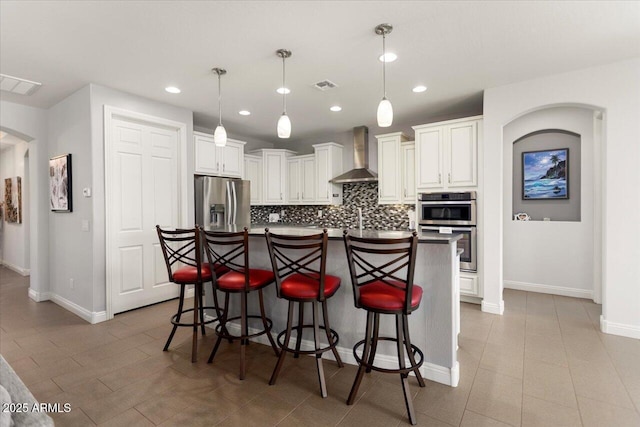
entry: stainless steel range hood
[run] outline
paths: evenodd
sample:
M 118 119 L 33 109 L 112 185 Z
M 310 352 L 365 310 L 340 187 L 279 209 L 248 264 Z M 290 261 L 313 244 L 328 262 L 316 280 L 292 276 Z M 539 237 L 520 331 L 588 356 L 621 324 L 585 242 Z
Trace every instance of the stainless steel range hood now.
M 369 182 L 377 182 L 378 178 L 377 174 L 368 168 L 368 157 L 369 153 L 368 130 L 367 126 L 360 126 L 353 129 L 354 139 L 354 169 L 347 172 L 332 179 L 330 182 L 339 184 L 346 183 Z

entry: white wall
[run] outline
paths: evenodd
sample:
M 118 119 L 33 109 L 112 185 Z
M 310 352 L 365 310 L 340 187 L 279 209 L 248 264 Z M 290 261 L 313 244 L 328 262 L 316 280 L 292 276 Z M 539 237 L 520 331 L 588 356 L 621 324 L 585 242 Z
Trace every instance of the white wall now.
M 593 165 L 594 153 L 594 116 L 592 110 L 580 108 L 551 108 L 533 112 L 520 117 L 504 127 L 503 136 L 504 171 L 503 169 L 504 218 L 504 287 L 567 295 L 592 299 L 593 286 L 594 204 L 594 169 Z M 580 135 L 581 154 L 580 159 L 580 168 L 573 169 L 581 172 L 581 181 L 580 189 L 581 221 L 555 221 L 547 222 L 539 221 L 521 222 L 512 220 L 513 174 L 513 142 L 524 136 L 536 131 L 545 129 L 557 129 L 570 131 Z
M 0 129 L 28 142 L 29 150 L 29 219 L 30 231 L 29 235 L 30 249 L 29 253 L 30 279 L 29 296 L 37 300 L 47 299 L 49 290 L 48 257 L 48 214 L 49 210 L 48 191 L 48 156 L 46 111 L 41 109 L 8 102 L 0 100 Z
M 102 86 L 90 84 L 91 134 L 92 157 L 91 162 L 92 174 L 93 234 L 93 273 L 92 282 L 94 291 L 91 308 L 94 313 L 100 313 L 106 309 L 105 237 L 105 212 L 104 135 L 104 109 L 105 105 L 183 123 L 187 125 L 187 139 L 186 143 L 187 153 L 187 174 L 190 183 L 187 187 L 187 220 L 190 225 L 194 224 L 193 188 L 192 181 L 194 170 L 193 123 L 193 115 L 191 111 L 182 108 L 160 103 L 144 98 Z
M 550 106 L 580 106 L 604 110 L 602 152 L 599 157 L 604 161 L 602 186 L 603 222 L 603 311 L 602 328 L 604 332 L 640 338 L 640 247 L 637 243 L 640 232 L 640 169 L 637 165 L 640 161 L 640 80 L 640 57 L 626 61 L 555 75 L 486 90 L 484 97 L 484 132 L 485 154 L 483 164 L 485 196 L 484 213 L 486 238 L 482 247 L 485 256 L 484 269 L 484 293 L 483 310 L 500 313 L 502 308 L 504 181 L 503 173 L 504 143 L 503 127 L 521 115 Z
M 57 297 L 61 297 L 70 302 L 91 311 L 93 296 L 93 271 L 94 267 L 92 239 L 93 227 L 87 232 L 81 230 L 82 220 L 92 219 L 93 211 L 91 199 L 82 198 L 82 188 L 92 185 L 92 155 L 91 136 L 90 95 L 89 87 L 85 86 L 49 109 L 48 116 L 48 124 L 49 158 L 65 154 L 71 154 L 72 162 L 72 188 L 73 212 L 49 212 L 49 244 L 50 292 Z M 75 282 L 72 290 L 70 282 L 71 278 Z
M 29 177 L 25 175 L 25 155 L 28 149 L 28 143 L 23 141 L 5 149 L 0 154 L 0 200 L 4 200 L 5 192 L 4 179 L 9 178 L 22 177 L 22 224 L 6 222 L 6 208 L 5 206 L 0 242 L 1 251 L 0 255 L 0 259 L 3 264 L 25 276 L 29 274 L 29 261 L 28 257 L 29 251 L 28 231 L 29 215 L 27 199 L 28 193 L 28 181 Z

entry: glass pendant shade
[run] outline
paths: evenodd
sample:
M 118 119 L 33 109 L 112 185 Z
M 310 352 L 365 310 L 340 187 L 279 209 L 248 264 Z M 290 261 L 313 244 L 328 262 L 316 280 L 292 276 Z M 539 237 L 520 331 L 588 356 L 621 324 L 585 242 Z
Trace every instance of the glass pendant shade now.
M 291 134 L 291 122 L 288 116 L 284 112 L 280 117 L 277 123 L 277 134 L 279 138 L 289 138 Z
M 377 113 L 377 122 L 379 127 L 388 127 L 392 125 L 393 119 L 393 108 L 391 103 L 385 96 L 381 101 L 378 106 Z
M 225 129 L 222 125 L 218 125 L 215 130 L 214 135 L 214 140 L 215 146 L 223 147 L 226 145 L 227 139 L 227 133 Z

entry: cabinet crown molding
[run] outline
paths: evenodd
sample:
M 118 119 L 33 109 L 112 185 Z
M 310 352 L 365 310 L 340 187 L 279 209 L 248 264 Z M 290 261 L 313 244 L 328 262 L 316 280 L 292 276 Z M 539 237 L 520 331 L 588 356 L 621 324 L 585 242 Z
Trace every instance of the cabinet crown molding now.
M 420 125 L 412 126 L 412 129 L 416 130 L 433 127 L 437 127 L 445 125 L 453 124 L 461 122 L 466 122 L 476 120 L 482 120 L 484 115 L 476 115 L 478 116 L 473 116 L 455 119 L 443 121 L 429 123 Z
M 377 135 L 374 136 L 379 139 L 381 138 L 394 137 L 400 137 L 402 143 L 403 142 L 408 141 L 409 137 L 405 134 L 402 132 L 392 132 L 394 133 L 389 133 Z
M 313 144 L 312 147 L 315 148 L 319 148 L 332 146 L 340 148 L 343 148 L 343 145 L 333 142 L 325 142 L 327 143 Z
M 194 131 L 193 134 L 195 136 L 213 139 L 213 134 L 211 134 L 199 131 Z M 238 144 L 245 145 L 246 145 L 246 141 L 236 140 L 238 139 L 227 138 L 227 141 L 230 141 Z

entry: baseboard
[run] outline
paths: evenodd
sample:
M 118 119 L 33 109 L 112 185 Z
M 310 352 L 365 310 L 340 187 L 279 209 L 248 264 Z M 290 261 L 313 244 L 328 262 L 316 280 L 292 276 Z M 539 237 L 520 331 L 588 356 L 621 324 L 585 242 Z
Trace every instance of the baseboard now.
M 450 368 L 426 362 L 424 362 L 420 369 L 421 375 L 426 379 L 454 387 L 458 387 L 459 377 L 459 364 L 456 360 L 454 367 Z M 395 355 L 390 355 L 376 354 L 376 366 L 391 369 L 397 369 L 398 365 L 398 361 Z M 340 357 L 345 364 L 358 365 L 353 353 L 353 348 L 336 347 Z M 235 323 L 230 323 L 227 328 L 231 334 L 238 334 L 240 330 L 239 324 Z M 313 349 L 314 343 L 309 340 L 302 340 L 301 347 L 302 350 L 309 350 Z M 269 341 L 265 334 L 251 340 L 266 345 L 270 345 Z M 336 360 L 331 352 L 326 352 L 323 356 L 324 359 L 331 360 Z M 254 333 L 258 331 L 255 328 L 250 328 L 248 333 Z M 290 346 L 295 346 L 296 340 L 292 337 Z M 210 328 L 216 326 L 213 323 L 208 325 Z M 206 315 L 206 321 L 213 318 Z
M 30 269 L 23 268 L 19 266 L 15 265 L 4 260 L 0 260 L 0 264 L 24 277 L 29 276 L 30 274 Z
M 604 315 L 600 315 L 600 330 L 604 333 L 637 339 L 640 339 L 640 327 L 632 325 L 610 322 L 604 319 Z
M 492 314 L 503 315 L 504 311 L 504 301 L 502 300 L 497 304 L 493 303 L 489 303 L 485 300 L 483 300 L 481 304 L 481 310 L 488 313 Z
M 48 299 L 60 306 L 71 312 L 75 314 L 84 320 L 92 324 L 103 322 L 107 320 L 106 311 L 96 312 L 92 312 L 82 307 L 77 304 L 66 299 L 58 295 L 49 292 Z M 31 290 L 30 293 L 31 296 Z
M 31 288 L 29 288 L 28 292 L 28 296 L 33 300 L 37 302 L 40 302 L 50 300 L 50 293 L 48 292 L 40 292 L 36 291 Z
M 593 300 L 593 290 L 588 290 L 557 286 L 531 283 L 505 280 L 503 283 L 504 288 L 524 291 L 558 295 L 571 297 L 588 299 Z

